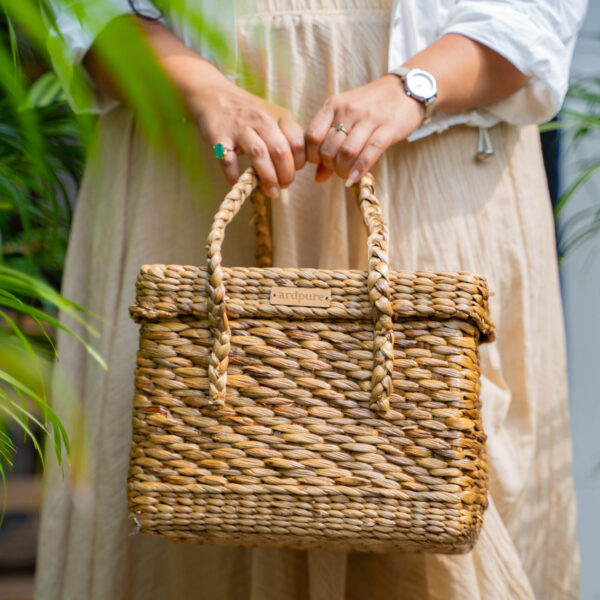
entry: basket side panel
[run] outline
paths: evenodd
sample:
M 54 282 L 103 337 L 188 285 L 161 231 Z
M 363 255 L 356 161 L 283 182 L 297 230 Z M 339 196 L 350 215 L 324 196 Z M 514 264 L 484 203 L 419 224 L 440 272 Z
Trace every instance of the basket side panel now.
M 487 489 L 484 434 L 481 425 L 476 327 L 464 320 L 405 320 L 395 323 L 394 393 L 389 413 L 380 416 L 369 409 L 372 356 L 372 323 L 363 322 L 321 322 L 239 318 L 231 321 L 232 343 L 225 408 L 209 407 L 207 367 L 212 342 L 206 321 L 185 318 L 143 324 L 136 374 L 129 490 L 130 510 L 145 532 L 182 540 L 236 545 L 310 547 L 326 546 L 365 551 L 401 550 L 463 553 L 473 546 L 481 526 Z

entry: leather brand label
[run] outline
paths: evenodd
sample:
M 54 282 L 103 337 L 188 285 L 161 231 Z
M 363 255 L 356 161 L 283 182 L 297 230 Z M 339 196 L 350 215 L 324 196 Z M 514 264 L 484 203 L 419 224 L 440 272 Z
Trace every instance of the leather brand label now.
M 302 287 L 272 287 L 270 295 L 270 304 L 275 305 L 328 308 L 331 303 L 331 289 L 308 288 Z

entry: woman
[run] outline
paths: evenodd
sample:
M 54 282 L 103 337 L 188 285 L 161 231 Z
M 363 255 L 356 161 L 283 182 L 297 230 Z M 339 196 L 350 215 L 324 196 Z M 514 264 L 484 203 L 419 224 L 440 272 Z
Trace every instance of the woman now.
M 64 294 L 108 318 L 116 326 L 104 333 L 98 349 L 111 361 L 106 375 L 63 338 L 60 342 L 61 361 L 77 379 L 77 389 L 83 399 L 91 449 L 89 478 L 62 484 L 58 471 L 50 480 L 42 517 L 36 596 L 39 600 L 188 598 L 233 599 L 416 599 L 578 599 L 578 567 L 565 378 L 564 342 L 551 213 L 535 123 L 553 116 L 563 99 L 575 34 L 585 8 L 583 1 L 385 0 L 255 0 L 242 3 L 202 3 L 203 12 L 219 18 L 247 71 L 237 73 L 237 86 L 206 59 L 210 54 L 182 21 L 166 14 L 166 25 L 137 16 L 137 22 L 181 95 L 205 142 L 203 164 L 212 184 L 210 202 L 197 203 L 200 192 L 188 184 L 179 160 L 152 149 L 138 132 L 132 114 L 116 102 L 123 94 L 94 48 L 101 42 L 61 11 L 57 20 L 77 62 L 82 60 L 94 84 L 95 108 L 101 110 L 98 153 L 89 163 L 79 198 L 65 273 Z M 127 537 L 126 479 L 130 433 L 129 415 L 137 332 L 127 315 L 138 267 L 144 263 L 203 264 L 206 234 L 212 213 L 229 185 L 211 166 L 219 163 L 230 184 L 239 174 L 238 156 L 246 154 L 257 171 L 264 191 L 273 198 L 274 262 L 280 266 L 365 268 L 365 235 L 357 207 L 345 197 L 345 187 L 371 168 L 390 228 L 392 268 L 466 270 L 485 274 L 494 293 L 490 308 L 499 333 L 496 343 L 482 348 L 482 399 L 490 468 L 490 501 L 480 538 L 471 554 L 457 556 L 390 554 L 385 556 L 334 552 L 223 548 L 176 544 L 143 536 Z M 248 265 L 252 240 L 240 217 L 229 237 L 229 264 Z M 423 69 L 439 89 L 411 87 L 401 67 Z M 120 27 L 132 7 L 123 0 L 104 16 L 107 29 Z M 155 15 L 151 3 L 137 2 L 137 11 Z M 265 89 L 263 98 L 253 94 L 257 74 Z M 433 120 L 424 123 L 435 103 Z M 494 153 L 488 162 L 474 159 Z M 306 161 L 318 166 L 300 170 Z

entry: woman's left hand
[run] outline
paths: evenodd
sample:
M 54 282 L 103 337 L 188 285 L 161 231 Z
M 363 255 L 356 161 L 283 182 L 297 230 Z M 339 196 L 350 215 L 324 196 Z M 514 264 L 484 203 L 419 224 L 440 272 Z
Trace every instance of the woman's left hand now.
M 366 85 L 328 98 L 313 118 L 306 132 L 307 161 L 318 165 L 315 179 L 320 182 L 325 181 L 335 172 L 349 183 L 354 183 L 365 175 L 386 149 L 393 144 L 406 139 L 423 122 L 424 106 L 420 102 L 407 96 L 401 81 L 396 75 L 387 75 Z M 342 124 L 345 130 L 339 130 L 334 127 L 338 123 Z

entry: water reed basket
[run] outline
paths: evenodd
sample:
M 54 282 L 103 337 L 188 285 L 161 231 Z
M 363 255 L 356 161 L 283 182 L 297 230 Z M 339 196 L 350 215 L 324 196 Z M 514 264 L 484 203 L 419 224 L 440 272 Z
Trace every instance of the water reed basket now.
M 487 493 L 487 469 L 480 409 L 477 343 L 493 339 L 494 329 L 488 315 L 486 282 L 482 277 L 469 273 L 388 271 L 387 230 L 369 175 L 355 188 L 368 232 L 368 271 L 271 268 L 263 196 L 254 192 L 260 266 L 255 268 L 222 268 L 221 249 L 226 227 L 258 184 L 253 171 L 246 172 L 221 204 L 208 238 L 208 266 L 144 265 L 137 281 L 137 300 L 130 313 L 141 325 L 133 416 L 133 437 L 128 487 L 130 515 L 144 533 L 203 543 L 253 546 L 322 547 L 368 551 L 423 551 L 455 553 L 470 551 L 481 528 Z

